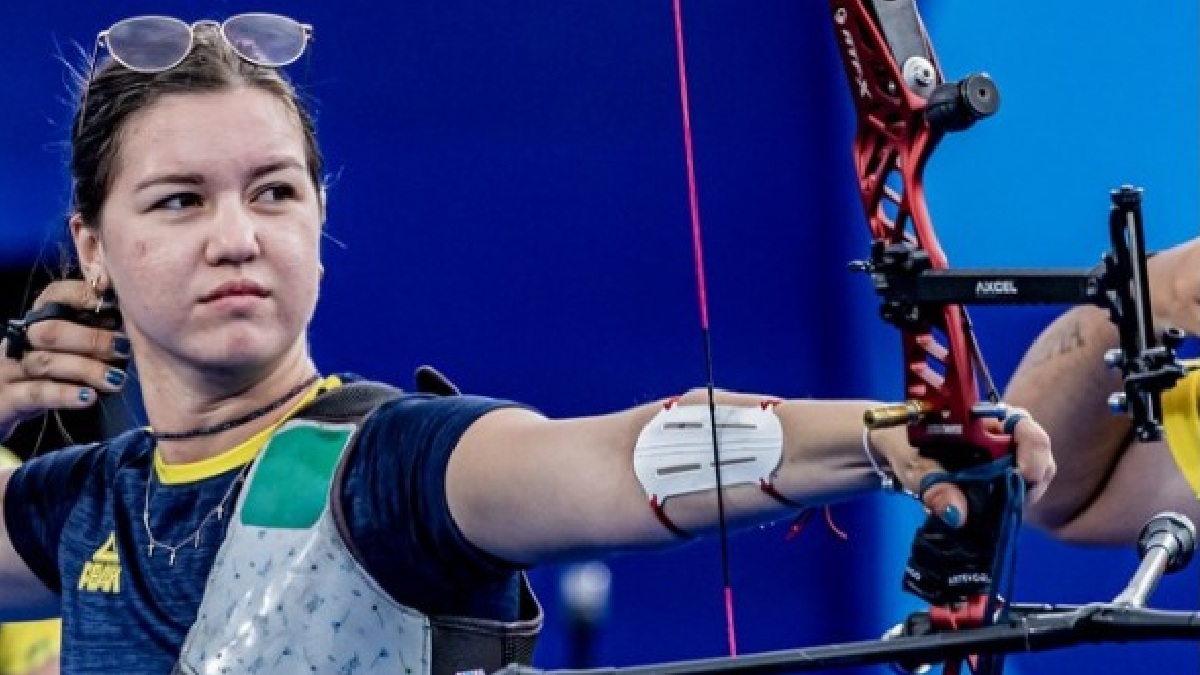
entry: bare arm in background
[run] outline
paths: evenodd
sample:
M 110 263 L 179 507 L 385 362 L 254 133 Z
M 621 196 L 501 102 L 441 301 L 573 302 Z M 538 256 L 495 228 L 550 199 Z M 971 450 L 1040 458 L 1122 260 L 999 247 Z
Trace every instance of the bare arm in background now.
M 1119 346 L 1117 332 L 1104 309 L 1078 306 L 1058 318 L 1036 340 L 1015 372 L 1005 397 L 1007 402 L 1027 408 L 1051 436 L 1059 472 L 1044 497 L 1030 509 L 1029 519 L 1064 540 L 1091 543 L 1129 543 L 1146 520 L 1158 511 L 1174 509 L 1200 521 L 1200 503 L 1177 467 L 1166 443 L 1134 443 L 1128 418 L 1110 413 L 1105 402 L 1110 393 L 1121 389 L 1119 374 L 1108 370 L 1102 360 L 1106 350 Z M 1158 326 L 1175 325 L 1193 336 L 1200 335 L 1200 238 L 1160 253 L 1149 261 L 1153 312 Z

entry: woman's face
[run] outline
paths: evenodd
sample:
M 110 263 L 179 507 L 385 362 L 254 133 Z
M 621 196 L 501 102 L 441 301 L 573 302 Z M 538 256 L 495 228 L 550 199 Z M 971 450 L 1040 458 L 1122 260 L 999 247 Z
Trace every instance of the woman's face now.
M 119 298 L 119 305 L 143 376 L 147 367 L 182 365 L 202 370 L 267 369 L 290 350 L 305 349 L 304 331 L 315 309 L 318 280 L 318 250 L 322 213 L 320 196 L 307 173 L 304 137 L 294 112 L 272 95 L 255 88 L 238 88 L 222 92 L 168 95 L 128 119 L 121 134 L 112 185 L 100 215 L 99 229 L 74 228 L 85 273 L 100 268 Z

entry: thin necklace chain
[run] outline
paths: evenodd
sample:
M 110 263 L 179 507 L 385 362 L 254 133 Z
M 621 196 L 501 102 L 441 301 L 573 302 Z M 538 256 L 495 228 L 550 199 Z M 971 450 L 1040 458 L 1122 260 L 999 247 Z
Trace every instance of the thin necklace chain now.
M 223 519 L 226 505 L 237 486 L 244 482 L 249 467 L 253 464 L 252 459 L 244 465 L 230 484 L 219 503 L 204 517 L 192 534 L 173 545 L 158 540 L 154 537 L 150 525 L 150 488 L 155 472 L 152 466 L 146 482 L 142 523 L 148 540 L 147 555 L 152 558 L 156 547 L 169 551 L 168 562 L 169 566 L 174 566 L 178 550 L 190 543 L 198 549 L 201 539 L 201 533 L 208 522 L 214 518 L 219 522 Z M 279 408 L 319 380 L 320 374 L 313 374 L 310 378 L 272 402 L 245 415 L 225 423 L 176 433 L 151 433 L 156 440 L 167 439 L 178 440 L 214 434 L 243 425 L 261 417 Z
M 276 410 L 319 380 L 321 375 L 315 373 L 303 382 L 276 399 L 263 406 L 232 420 L 208 426 L 204 426 L 181 432 L 151 432 L 152 437 L 157 440 L 184 440 L 199 437 L 213 435 L 241 426 L 258 419 Z
M 147 546 L 147 556 L 152 559 L 156 547 L 166 549 L 169 553 L 168 564 L 173 567 L 178 550 L 189 543 L 193 543 L 194 547 L 198 549 L 201 539 L 201 533 L 206 524 L 214 517 L 219 523 L 223 518 L 225 506 L 237 486 L 241 484 L 245 479 L 247 471 L 253 462 L 249 460 L 240 470 L 238 474 L 230 484 L 220 502 L 205 516 L 192 534 L 173 545 L 158 540 L 154 537 L 149 523 L 150 505 L 150 486 L 153 481 L 154 471 L 153 466 L 146 482 L 143 516 L 144 529 L 149 542 Z

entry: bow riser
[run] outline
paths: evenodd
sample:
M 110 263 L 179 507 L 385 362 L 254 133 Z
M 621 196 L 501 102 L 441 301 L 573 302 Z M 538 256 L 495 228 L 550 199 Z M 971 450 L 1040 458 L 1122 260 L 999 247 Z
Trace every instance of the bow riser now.
M 833 0 L 832 5 L 835 32 L 858 117 L 854 151 L 860 194 L 875 246 L 896 247 L 920 254 L 923 269 L 944 270 L 950 266 L 935 234 L 924 196 L 923 173 L 926 163 L 945 132 L 934 128 L 927 119 L 928 95 L 945 82 L 916 11 L 902 3 L 889 3 L 890 19 L 899 25 L 889 40 L 874 8 L 864 0 Z M 901 326 L 906 397 L 921 409 L 921 423 L 909 425 L 909 440 L 924 453 L 959 467 L 1001 457 L 1010 451 L 1008 437 L 987 432 L 984 419 L 974 412 L 980 397 L 972 357 L 976 345 L 965 328 L 963 308 L 953 304 L 934 308 L 910 307 L 894 308 L 900 315 L 888 319 Z M 899 49 L 911 71 L 907 77 L 893 50 Z

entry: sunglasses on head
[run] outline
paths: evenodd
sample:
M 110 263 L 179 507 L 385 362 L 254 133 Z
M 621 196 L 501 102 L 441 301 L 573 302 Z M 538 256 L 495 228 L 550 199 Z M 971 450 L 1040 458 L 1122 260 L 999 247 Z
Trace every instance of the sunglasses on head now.
M 277 68 L 292 64 L 301 57 L 313 35 L 312 26 L 283 16 L 267 13 L 246 13 L 230 17 L 222 22 L 203 20 L 190 24 L 172 17 L 152 15 L 132 17 L 119 21 L 97 35 L 90 61 L 80 113 L 86 111 L 87 89 L 94 75 L 96 60 L 100 48 L 104 47 L 115 61 L 129 70 L 144 73 L 164 72 L 178 66 L 192 50 L 196 29 L 205 26 L 215 28 L 239 57 L 255 65 Z
M 312 38 L 312 27 L 283 16 L 266 13 L 247 13 L 230 17 L 222 22 L 204 20 L 191 24 L 172 17 L 160 16 L 141 16 L 124 19 L 98 34 L 93 54 L 93 64 L 98 48 L 105 47 L 114 60 L 130 70 L 147 73 L 162 72 L 179 65 L 191 51 L 196 28 L 207 26 L 216 28 L 228 45 L 244 60 L 264 67 L 284 67 L 294 62 L 303 54 L 307 44 Z

